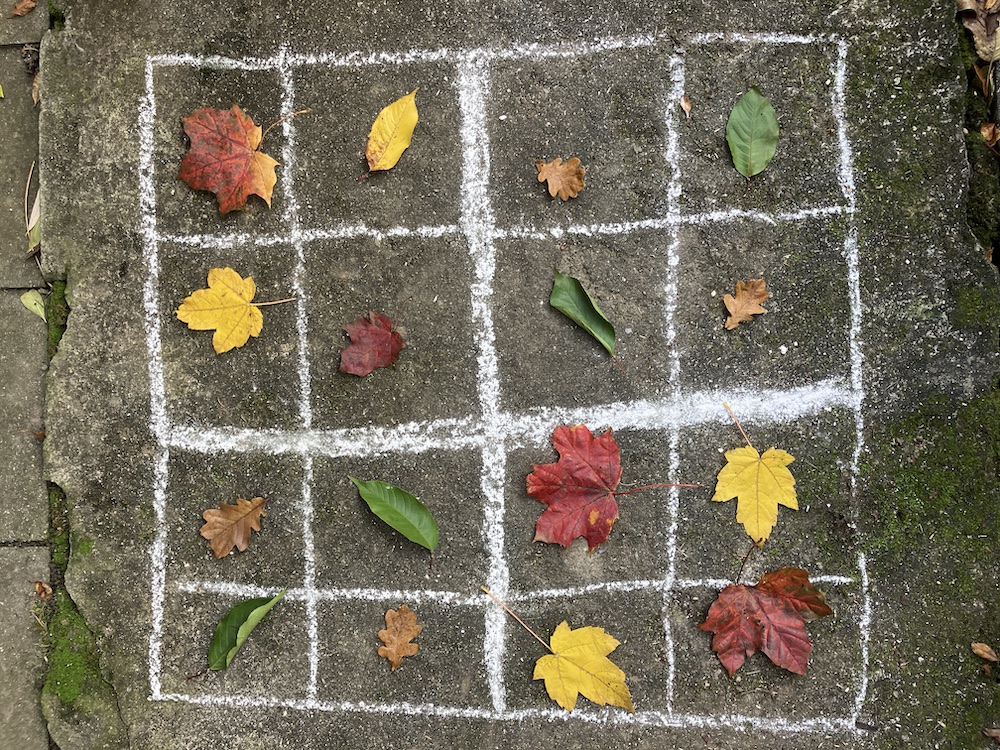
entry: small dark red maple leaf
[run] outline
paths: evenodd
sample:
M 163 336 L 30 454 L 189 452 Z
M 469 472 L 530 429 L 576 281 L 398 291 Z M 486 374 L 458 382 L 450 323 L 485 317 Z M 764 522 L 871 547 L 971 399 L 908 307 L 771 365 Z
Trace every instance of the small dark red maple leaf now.
M 184 129 L 191 141 L 190 149 L 183 158 L 178 177 L 194 189 L 216 193 L 221 215 L 243 207 L 251 194 L 259 195 L 270 207 L 272 192 L 277 179 L 274 170 L 279 162 L 259 150 L 263 136 L 261 128 L 234 103 L 230 110 L 203 108 L 182 119 Z
M 536 523 L 535 541 L 557 543 L 567 548 L 576 537 L 584 537 L 591 552 L 606 540 L 618 515 L 618 506 L 614 492 L 618 485 L 622 472 L 619 449 L 610 429 L 596 438 L 585 425 L 557 427 L 553 434 L 553 443 L 560 456 L 558 462 L 534 466 L 532 473 L 527 476 L 527 490 L 529 495 L 548 505 Z
M 699 628 L 713 633 L 712 647 L 731 676 L 742 666 L 746 659 L 760 649 L 775 665 L 804 676 L 812 645 L 805 628 L 805 622 L 834 613 L 825 603 L 825 596 L 810 583 L 807 571 L 795 568 L 785 568 L 766 573 L 755 586 L 731 585 L 725 587 L 710 607 L 707 619 Z
M 364 377 L 376 368 L 389 366 L 394 363 L 405 344 L 400 334 L 394 330 L 392 320 L 384 315 L 370 311 L 368 317 L 362 317 L 342 327 L 352 341 L 342 352 L 339 371 Z

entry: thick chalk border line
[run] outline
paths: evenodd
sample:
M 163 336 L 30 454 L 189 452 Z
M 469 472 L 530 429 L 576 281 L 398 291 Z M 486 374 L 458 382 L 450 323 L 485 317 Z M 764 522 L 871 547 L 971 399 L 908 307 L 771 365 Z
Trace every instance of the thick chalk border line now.
M 145 69 L 146 95 L 139 108 L 140 227 L 148 272 L 144 288 L 151 409 L 150 428 L 154 439 L 153 506 L 158 528 L 150 550 L 152 623 L 149 646 L 151 700 L 172 700 L 211 705 L 277 706 L 306 709 L 516 720 L 533 717 L 680 727 L 736 727 L 784 732 L 841 732 L 854 730 L 867 694 L 871 605 L 865 557 L 858 555 L 863 610 L 859 620 L 862 661 L 852 716 L 791 721 L 777 718 L 675 714 L 671 707 L 674 663 L 669 621 L 664 622 L 668 653 L 667 712 L 641 711 L 634 715 L 605 711 L 507 710 L 502 673 L 505 619 L 496 607 L 458 592 L 316 588 L 312 540 L 311 463 L 316 455 L 353 455 L 475 446 L 483 450 L 486 521 L 483 532 L 490 546 L 490 588 L 514 601 L 584 595 L 592 591 L 662 590 L 666 604 L 673 589 L 726 585 L 724 580 L 675 578 L 677 492 L 670 497 L 666 580 L 659 581 L 621 581 L 582 587 L 521 592 L 511 591 L 503 547 L 503 488 L 507 451 L 519 443 L 545 444 L 554 425 L 573 422 L 667 428 L 670 432 L 670 473 L 676 472 L 678 432 L 683 425 L 719 421 L 718 402 L 728 396 L 748 422 L 788 421 L 831 407 L 847 407 L 854 411 L 857 437 L 850 467 L 853 493 L 864 443 L 860 286 L 852 154 L 845 118 L 846 42 L 832 35 L 702 34 L 690 38 L 689 46 L 719 42 L 754 44 L 823 44 L 837 49 L 831 104 L 838 129 L 839 177 L 845 204 L 774 214 L 736 209 L 684 216 L 679 208 L 680 174 L 674 103 L 684 91 L 683 49 L 671 57 L 671 101 L 664 103 L 668 136 L 663 157 L 672 170 L 665 216 L 636 222 L 544 228 L 497 228 L 489 202 L 489 141 L 484 120 L 491 60 L 555 58 L 647 47 L 669 40 L 647 35 L 554 45 L 527 44 L 499 51 L 486 49 L 298 55 L 283 49 L 275 57 L 238 59 L 187 55 L 148 56 Z M 284 111 L 294 108 L 293 68 L 305 65 L 354 66 L 444 61 L 456 64 L 463 151 L 463 204 L 460 225 L 377 229 L 358 224 L 324 229 L 302 229 L 290 169 L 282 170 L 288 236 L 201 235 L 187 236 L 160 235 L 157 230 L 153 138 L 156 109 L 154 77 L 156 67 L 176 66 L 278 71 Z M 287 597 L 307 602 L 310 674 L 305 700 L 227 696 L 192 696 L 162 693 L 160 671 L 163 607 L 166 590 L 166 506 L 169 450 L 174 447 L 211 453 L 228 450 L 300 454 L 304 458 L 303 535 L 306 563 L 303 587 L 290 589 Z M 474 321 L 478 323 L 480 414 L 470 418 L 348 430 L 314 430 L 311 426 L 304 248 L 307 243 L 327 238 L 414 236 L 435 237 L 458 233 L 466 238 L 475 267 L 472 301 Z M 671 398 L 663 402 L 635 402 L 576 409 L 538 409 L 522 415 L 501 413 L 491 305 L 495 238 L 622 234 L 643 230 L 670 231 L 666 297 Z M 680 360 L 673 346 L 678 257 L 677 229 L 682 225 L 743 220 L 771 222 L 808 220 L 845 215 L 850 223 L 844 248 L 850 304 L 850 384 L 835 378 L 787 391 L 681 394 L 679 386 Z M 159 243 L 218 248 L 248 242 L 262 247 L 290 243 L 296 252 L 292 286 L 296 290 L 300 393 L 300 428 L 294 431 L 175 428 L 169 420 L 160 347 L 159 284 Z M 486 608 L 485 660 L 494 704 L 492 710 L 405 703 L 383 704 L 318 701 L 315 693 L 318 658 L 316 604 L 331 599 L 385 600 L 402 598 Z M 251 585 L 186 582 L 170 588 L 244 597 L 274 593 Z M 284 164 L 292 166 L 296 158 L 294 122 L 284 122 Z M 815 580 L 837 585 L 859 582 L 844 576 L 821 576 Z

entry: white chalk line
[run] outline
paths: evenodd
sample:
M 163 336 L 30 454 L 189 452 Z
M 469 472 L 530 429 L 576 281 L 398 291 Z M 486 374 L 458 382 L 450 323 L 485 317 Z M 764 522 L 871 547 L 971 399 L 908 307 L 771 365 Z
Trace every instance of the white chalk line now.
M 779 734 L 822 733 L 838 734 L 857 731 L 854 722 L 849 718 L 820 717 L 796 720 L 740 714 L 707 715 L 695 714 L 671 714 L 661 711 L 640 709 L 633 713 L 615 709 L 592 710 L 578 706 L 572 713 L 551 709 L 527 709 L 499 711 L 481 708 L 448 706 L 434 703 L 341 701 L 322 701 L 305 699 L 249 696 L 213 695 L 192 696 L 180 693 L 165 693 L 161 699 L 205 706 L 220 706 L 232 708 L 284 708 L 307 711 L 431 717 L 446 719 L 474 719 L 517 722 L 528 720 L 541 720 L 549 722 L 565 722 L 576 720 L 598 725 L 639 725 L 681 729 L 721 729 L 740 732 L 765 731 Z

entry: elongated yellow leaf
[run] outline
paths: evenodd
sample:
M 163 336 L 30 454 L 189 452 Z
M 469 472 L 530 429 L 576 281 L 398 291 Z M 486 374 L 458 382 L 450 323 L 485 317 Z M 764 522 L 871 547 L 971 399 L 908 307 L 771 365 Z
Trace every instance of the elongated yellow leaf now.
M 410 94 L 402 97 L 386 107 L 380 112 L 373 125 L 369 134 L 366 150 L 366 157 L 370 171 L 387 170 L 395 166 L 405 149 L 409 147 L 414 129 L 418 121 L 418 114 L 415 102 L 415 95 L 418 89 L 414 89 Z
M 184 300 L 176 312 L 177 318 L 194 330 L 215 330 L 213 346 L 217 354 L 221 354 L 235 347 L 242 347 L 251 336 L 256 337 L 262 331 L 263 319 L 261 311 L 251 303 L 256 292 L 256 285 L 251 277 L 243 278 L 231 268 L 210 269 L 208 276 L 208 288 L 197 290 Z
M 572 713 L 579 693 L 598 705 L 616 705 L 634 713 L 630 692 L 625 682 L 625 673 L 607 657 L 620 643 L 600 627 L 585 627 L 572 630 L 565 620 L 558 625 L 551 638 L 550 645 L 553 653 L 542 656 L 536 663 L 532 679 L 543 679 L 549 696 L 563 708 Z
M 748 534 L 759 546 L 763 545 L 777 521 L 779 504 L 794 510 L 798 509 L 794 486 L 796 482 L 787 467 L 795 458 L 784 450 L 769 448 L 762 456 L 752 446 L 726 451 L 727 464 L 718 475 L 716 490 L 711 500 L 721 502 L 737 497 L 737 521 L 743 525 Z

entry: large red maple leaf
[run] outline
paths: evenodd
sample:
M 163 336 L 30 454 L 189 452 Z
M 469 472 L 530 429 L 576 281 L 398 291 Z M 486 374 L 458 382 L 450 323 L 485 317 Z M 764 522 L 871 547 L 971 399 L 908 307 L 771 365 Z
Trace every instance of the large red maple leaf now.
M 351 339 L 351 343 L 341 353 L 340 372 L 363 376 L 367 375 L 377 368 L 390 366 L 394 363 L 405 344 L 400 334 L 394 330 L 392 320 L 384 315 L 370 311 L 368 317 L 362 317 L 341 327 Z
M 760 649 L 776 665 L 803 676 L 812 645 L 805 628 L 805 622 L 834 613 L 825 603 L 825 595 L 810 583 L 807 571 L 795 568 L 784 568 L 764 574 L 756 586 L 730 585 L 725 587 L 710 607 L 707 619 L 698 628 L 714 633 L 712 647 L 731 676 L 742 666 L 746 659 Z
M 618 505 L 614 495 L 622 473 L 619 450 L 611 429 L 595 438 L 585 425 L 557 427 L 553 434 L 553 443 L 560 456 L 558 462 L 534 466 L 532 473 L 527 476 L 527 490 L 529 495 L 548 505 L 536 523 L 535 541 L 552 542 L 567 547 L 578 537 L 586 538 L 590 552 L 606 540 L 618 515 Z
M 233 210 L 242 208 L 251 194 L 259 195 L 270 207 L 272 192 L 276 181 L 275 168 L 279 163 L 268 155 L 258 150 L 262 140 L 262 129 L 234 103 L 230 110 L 203 108 L 182 119 L 184 130 L 192 142 L 183 159 L 178 177 L 196 190 L 205 190 L 215 193 L 218 200 L 220 213 L 224 215 Z

